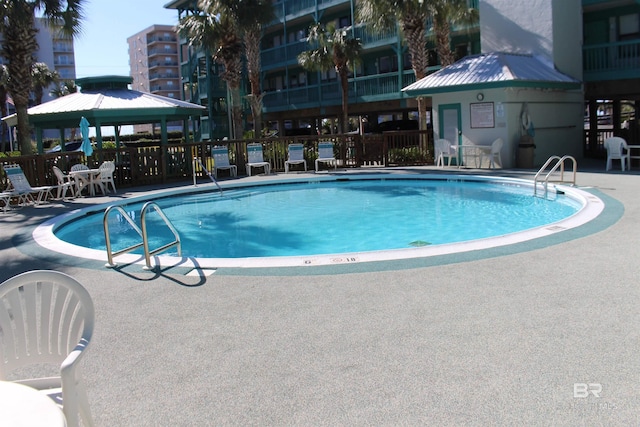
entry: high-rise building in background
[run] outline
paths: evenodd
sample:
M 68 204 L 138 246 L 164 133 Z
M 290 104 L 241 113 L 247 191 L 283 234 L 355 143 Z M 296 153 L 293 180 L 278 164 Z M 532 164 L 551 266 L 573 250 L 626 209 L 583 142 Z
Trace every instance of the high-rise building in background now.
M 178 40 L 174 25 L 153 25 L 127 38 L 129 54 L 130 73 L 133 79 L 132 90 L 151 93 L 171 98 L 181 99 L 180 76 L 180 69 L 178 57 Z M 151 125 L 137 125 L 133 127 L 136 132 L 151 132 Z M 182 124 L 178 125 L 177 130 L 182 130 Z M 168 128 L 173 128 L 171 123 Z

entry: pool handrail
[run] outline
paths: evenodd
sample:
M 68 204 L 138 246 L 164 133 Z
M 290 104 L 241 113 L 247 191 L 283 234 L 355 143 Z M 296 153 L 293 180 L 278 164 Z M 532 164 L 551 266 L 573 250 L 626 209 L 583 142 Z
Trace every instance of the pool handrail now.
M 562 156 L 552 155 L 547 160 L 534 177 L 534 196 L 537 196 L 537 185 L 540 176 L 553 161 L 558 160 L 555 164 L 545 176 L 544 181 L 540 180 L 542 182 L 544 190 L 544 197 L 546 197 L 548 192 L 548 185 L 551 174 L 557 171 L 558 167 L 560 167 L 560 180 L 551 182 L 564 183 L 569 183 L 574 186 L 576 182 L 577 166 L 577 161 L 573 156 L 567 155 Z M 569 181 L 564 181 L 564 164 L 566 160 L 571 160 L 573 167 L 572 179 Z

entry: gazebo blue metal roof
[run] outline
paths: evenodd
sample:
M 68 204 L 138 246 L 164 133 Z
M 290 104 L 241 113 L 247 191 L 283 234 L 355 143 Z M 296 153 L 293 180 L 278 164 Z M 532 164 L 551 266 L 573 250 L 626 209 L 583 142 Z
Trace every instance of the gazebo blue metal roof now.
M 581 88 L 581 82 L 557 70 L 540 58 L 529 54 L 521 54 L 494 52 L 465 57 L 457 62 L 421 79 L 402 89 L 406 93 L 411 96 L 420 96 L 440 93 L 504 87 L 527 87 L 569 90 Z

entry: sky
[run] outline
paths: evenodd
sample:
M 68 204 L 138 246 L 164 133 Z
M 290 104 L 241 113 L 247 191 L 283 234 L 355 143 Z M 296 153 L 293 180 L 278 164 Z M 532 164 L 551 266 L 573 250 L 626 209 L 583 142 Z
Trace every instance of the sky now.
M 171 0 L 84 0 L 84 19 L 82 23 L 82 33 L 74 39 L 76 74 L 77 78 L 107 75 L 119 75 L 130 76 L 127 38 L 155 24 L 168 25 L 176 25 L 179 11 L 162 7 Z

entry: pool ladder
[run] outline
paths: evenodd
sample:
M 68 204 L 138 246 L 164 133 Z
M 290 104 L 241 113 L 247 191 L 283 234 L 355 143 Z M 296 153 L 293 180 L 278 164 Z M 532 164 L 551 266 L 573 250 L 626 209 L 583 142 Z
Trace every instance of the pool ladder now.
M 540 169 L 534 177 L 534 196 L 542 197 L 546 198 L 548 193 L 548 184 L 549 182 L 570 184 L 575 186 L 577 169 L 577 163 L 575 158 L 569 155 L 559 156 L 555 155 L 550 157 Z M 567 160 L 571 160 L 573 168 L 571 180 L 564 180 L 565 163 Z M 558 170 L 560 167 L 560 179 L 551 181 L 550 179 L 552 174 Z M 544 196 L 538 196 L 538 182 L 541 182 L 544 189 Z M 542 174 L 552 163 L 553 165 L 548 173 L 542 177 Z
M 113 258 L 119 255 L 130 252 L 142 246 L 144 249 L 144 253 L 146 265 L 143 269 L 152 270 L 151 261 L 151 256 L 169 249 L 175 246 L 177 247 L 178 255 L 181 256 L 181 241 L 178 232 L 157 204 L 150 201 L 143 205 L 140 216 L 141 229 L 122 207 L 113 205 L 108 207 L 105 211 L 103 219 L 103 223 L 108 261 L 106 267 L 114 267 L 118 264 L 115 264 Z M 112 253 L 108 221 L 109 214 L 114 210 L 118 212 L 138 234 L 143 241 L 133 245 Z M 151 251 L 149 248 L 148 236 L 146 220 L 147 214 L 151 208 L 153 208 L 173 234 L 175 240 Z

